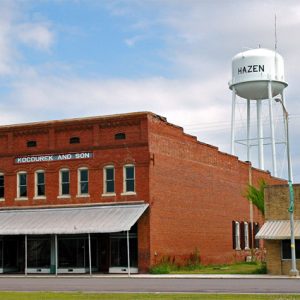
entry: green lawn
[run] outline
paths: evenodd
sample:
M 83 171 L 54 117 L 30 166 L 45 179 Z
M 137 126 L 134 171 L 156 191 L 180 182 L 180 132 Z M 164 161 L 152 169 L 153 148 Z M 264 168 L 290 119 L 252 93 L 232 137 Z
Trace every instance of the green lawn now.
M 243 262 L 227 265 L 213 265 L 205 266 L 201 265 L 181 267 L 167 263 L 160 264 L 152 268 L 150 272 L 153 274 L 244 274 L 242 275 L 249 274 L 266 274 L 266 268 L 264 264 L 257 262 Z
M 286 300 L 288 299 L 293 300 L 300 299 L 300 295 L 261 295 L 229 294 L 225 295 L 221 294 L 155 294 L 104 294 L 80 293 L 59 293 L 37 292 L 0 292 L 0 300 L 18 300 L 22 299 L 27 300 L 95 300 L 93 299 L 110 300 L 116 299 L 125 300 L 133 299 L 135 300 L 152 299 L 156 300 L 165 299 L 191 299 L 210 300 L 214 299 L 221 300 L 255 300 L 253 299 L 269 300 L 273 299 L 280 300 Z

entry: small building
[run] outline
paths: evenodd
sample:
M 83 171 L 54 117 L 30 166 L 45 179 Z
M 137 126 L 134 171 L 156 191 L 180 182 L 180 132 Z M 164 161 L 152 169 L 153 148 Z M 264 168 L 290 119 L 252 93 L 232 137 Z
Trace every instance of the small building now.
M 267 186 L 265 189 L 265 223 L 256 236 L 257 239 L 265 239 L 266 254 L 267 272 L 273 275 L 289 275 L 291 268 L 291 248 L 290 217 L 288 209 L 290 205 L 289 190 L 288 185 L 278 185 L 274 186 Z M 293 185 L 294 193 L 294 230 L 295 236 L 296 258 L 297 269 L 300 270 L 300 185 L 298 184 Z
M 249 163 L 239 161 L 236 157 L 219 151 L 217 147 L 200 142 L 196 137 L 184 133 L 182 128 L 167 122 L 166 118 L 149 112 L 139 112 L 126 114 L 0 126 L 0 272 L 39 273 L 102 273 L 147 272 L 151 266 L 166 260 L 180 264 L 187 263 L 195 253 L 199 253 L 202 264 L 223 263 L 244 260 L 252 246 L 253 237 L 264 220 L 255 208 L 252 213 L 249 203 L 244 196 L 250 177 L 255 185 L 262 178 L 270 184 L 281 184 L 282 180 L 271 177 L 269 173 L 251 167 Z

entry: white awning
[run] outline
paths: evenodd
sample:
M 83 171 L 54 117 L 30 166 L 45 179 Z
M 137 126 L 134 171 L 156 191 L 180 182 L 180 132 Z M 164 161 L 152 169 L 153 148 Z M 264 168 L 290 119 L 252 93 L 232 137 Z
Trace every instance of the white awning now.
M 259 239 L 265 239 L 278 240 L 289 239 L 290 237 L 290 221 L 288 220 L 276 220 L 272 221 L 268 221 L 264 224 L 254 238 Z M 300 221 L 295 221 L 294 224 L 294 229 L 295 237 L 296 239 L 300 239 Z
M 43 234 L 71 234 L 94 233 L 105 233 L 127 231 L 133 226 L 147 208 L 149 204 L 128 204 L 126 205 L 107 205 L 99 206 L 79 207 L 65 208 L 29 209 L 7 210 L 0 211 L 0 235 Z

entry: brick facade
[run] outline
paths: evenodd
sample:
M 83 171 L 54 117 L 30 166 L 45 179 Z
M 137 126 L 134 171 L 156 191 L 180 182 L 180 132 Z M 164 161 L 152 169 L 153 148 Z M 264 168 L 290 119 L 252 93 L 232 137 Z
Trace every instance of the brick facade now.
M 165 118 L 146 112 L 128 114 L 4 126 L 0 127 L 0 171 L 5 177 L 5 198 L 0 203 L 2 209 L 21 207 L 71 206 L 78 205 L 143 201 L 149 203 L 150 207 L 138 222 L 138 237 L 139 271 L 145 272 L 153 265 L 167 258 L 179 263 L 184 263 L 195 250 L 199 251 L 203 263 L 223 263 L 243 259 L 247 252 L 232 250 L 232 220 L 250 222 L 250 206 L 244 195 L 250 176 L 255 185 L 262 178 L 270 184 L 281 184 L 282 180 L 271 177 L 269 173 L 252 168 L 250 164 L 239 161 L 236 157 L 219 151 L 216 147 L 199 142 L 195 137 L 185 134 L 182 128 L 168 123 Z M 15 163 L 15 158 L 30 155 L 61 154 L 87 152 L 93 153 L 93 158 L 61 161 L 30 163 Z M 124 164 L 134 164 L 136 173 L 136 190 L 134 194 L 123 193 L 123 168 Z M 116 190 L 113 196 L 103 195 L 103 168 L 108 165 L 114 165 Z M 46 181 L 46 199 L 34 199 L 34 175 L 37 170 L 44 170 Z M 59 198 L 59 171 L 67 167 L 70 171 L 70 198 Z M 89 170 L 89 196 L 78 197 L 78 170 L 86 166 Z M 28 173 L 28 197 L 24 200 L 17 200 L 17 174 L 20 170 Z M 254 208 L 254 221 L 262 224 L 263 220 L 258 211 Z M 117 133 L 125 133 L 126 139 L 114 139 Z M 80 143 L 70 144 L 71 137 L 79 137 Z M 36 141 L 36 147 L 27 147 L 27 141 Z
M 288 210 L 289 204 L 289 191 L 287 185 L 279 185 L 273 186 L 266 187 L 265 192 L 265 221 L 285 220 L 289 220 L 289 214 Z M 291 267 L 291 259 L 285 259 L 287 260 L 282 259 L 281 250 L 281 240 L 265 240 L 265 246 L 267 250 L 266 263 L 267 261 L 267 270 L 269 274 L 276 275 L 289 275 Z M 296 220 L 300 220 L 300 185 L 298 184 L 293 185 L 294 191 L 294 204 L 295 202 L 294 219 Z M 300 270 L 300 261 L 297 259 L 297 269 Z

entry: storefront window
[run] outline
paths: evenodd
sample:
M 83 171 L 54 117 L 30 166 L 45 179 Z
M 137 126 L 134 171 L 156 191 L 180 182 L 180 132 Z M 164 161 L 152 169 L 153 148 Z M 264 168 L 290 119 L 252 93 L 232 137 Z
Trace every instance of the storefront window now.
M 127 245 L 127 237 L 126 232 L 122 233 L 111 234 L 110 238 L 111 248 L 111 267 L 122 267 L 126 268 L 128 266 Z M 138 254 L 137 236 L 136 233 L 130 233 L 129 239 L 130 259 L 130 266 L 133 267 L 137 267 L 138 263 L 138 257 L 137 252 Z
M 282 240 L 282 259 L 291 259 L 291 240 Z M 300 240 L 295 240 L 296 254 L 296 258 L 299 259 L 300 259 Z
M 73 236 L 71 237 L 68 236 L 64 237 L 58 237 L 58 268 L 89 268 L 89 257 L 88 238 L 80 236 L 75 237 Z M 96 239 L 92 238 L 91 241 L 91 249 L 92 267 L 96 267 L 97 257 L 97 243 Z
M 51 242 L 50 237 L 34 237 L 32 238 L 28 238 L 27 245 L 27 264 L 28 268 L 50 268 L 51 245 Z

